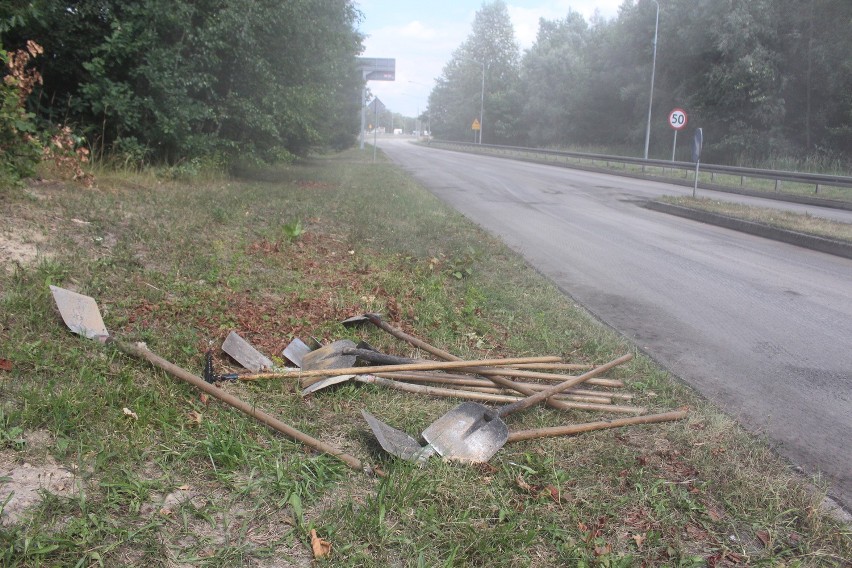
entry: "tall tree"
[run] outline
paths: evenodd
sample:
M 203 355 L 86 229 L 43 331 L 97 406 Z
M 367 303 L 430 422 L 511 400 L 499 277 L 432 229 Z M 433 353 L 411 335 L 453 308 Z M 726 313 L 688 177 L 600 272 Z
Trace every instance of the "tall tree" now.
M 521 75 L 524 97 L 523 125 L 528 129 L 530 141 L 537 145 L 563 146 L 581 142 L 583 138 L 583 130 L 580 125 L 584 122 L 585 109 L 580 105 L 581 95 L 587 88 L 589 74 L 587 46 L 590 32 L 588 25 L 581 14 L 571 11 L 565 19 L 553 21 L 541 19 L 535 44 L 527 51 L 522 60 Z
M 520 136 L 518 129 L 521 107 L 521 97 L 519 89 L 519 76 L 520 56 L 513 29 L 506 5 L 502 0 L 498 0 L 482 6 L 475 16 L 471 34 L 453 53 L 429 98 L 429 114 L 433 131 L 438 137 L 460 140 L 472 139 L 471 125 L 474 119 L 478 119 L 482 108 L 482 141 L 488 143 L 504 143 L 516 141 Z

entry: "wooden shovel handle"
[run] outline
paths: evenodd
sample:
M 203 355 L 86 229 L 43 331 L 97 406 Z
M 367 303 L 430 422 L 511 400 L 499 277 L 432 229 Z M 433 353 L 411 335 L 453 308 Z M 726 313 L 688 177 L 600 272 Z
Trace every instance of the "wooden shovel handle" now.
M 632 359 L 633 355 L 628 353 L 581 375 L 570 379 L 541 391 L 535 393 L 519 401 L 500 408 L 497 415 L 504 417 L 512 413 L 527 408 L 544 400 L 553 395 L 568 389 L 608 370 Z
M 447 361 L 460 361 L 459 357 L 429 344 L 424 341 L 388 324 L 377 314 L 365 314 L 365 316 L 372 324 L 393 336 Z M 489 372 L 490 370 L 479 369 L 481 375 L 497 385 L 514 390 L 528 396 L 534 394 L 536 391 L 518 384 L 510 379 Z M 572 409 L 569 405 L 561 401 L 553 399 L 546 399 L 546 405 L 563 410 Z M 512 374 L 516 376 L 526 376 L 539 374 L 531 371 L 513 371 Z
M 329 369 L 303 370 L 298 369 L 268 373 L 261 373 L 241 375 L 236 376 L 242 380 L 295 377 L 303 379 L 302 386 L 306 387 L 322 379 L 316 377 L 351 374 L 359 375 L 379 372 L 398 371 L 433 370 L 456 369 L 477 366 L 495 366 L 510 365 L 520 361 L 529 362 L 535 359 L 543 362 L 560 360 L 559 356 L 545 356 L 541 357 L 494 359 L 489 359 L 466 361 L 452 361 L 394 365 L 386 365 Z
M 360 382 L 380 385 L 389 388 L 417 394 L 422 394 L 432 396 L 492 402 L 505 402 L 510 403 L 522 400 L 516 396 L 476 392 L 467 390 L 436 387 L 400 382 L 372 375 L 363 375 L 354 378 Z M 576 401 L 561 401 L 567 408 L 608 412 L 638 414 L 645 412 L 645 408 L 641 407 L 588 402 Z
M 672 412 L 606 421 L 602 421 L 573 425 L 517 431 L 509 433 L 508 442 L 514 442 L 538 438 L 578 434 L 591 431 L 640 424 L 646 424 L 680 420 L 687 416 L 687 411 L 672 411 Z
M 153 365 L 186 382 L 191 384 L 200 390 L 243 412 L 276 430 L 319 451 L 326 453 L 338 459 L 354 470 L 359 471 L 364 471 L 361 461 L 334 446 L 321 441 L 293 428 L 288 425 L 248 404 L 236 397 L 208 383 L 201 378 L 164 359 L 151 351 L 142 343 L 130 344 L 111 339 L 111 343 L 127 354 L 144 359 Z

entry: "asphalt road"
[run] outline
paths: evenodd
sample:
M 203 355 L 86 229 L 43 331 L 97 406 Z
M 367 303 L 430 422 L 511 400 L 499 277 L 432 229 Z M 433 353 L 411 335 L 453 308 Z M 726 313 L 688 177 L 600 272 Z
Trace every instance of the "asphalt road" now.
M 751 430 L 768 436 L 778 452 L 809 473 L 820 472 L 832 485 L 830 494 L 848 510 L 852 507 L 852 260 L 838 257 L 644 209 L 641 202 L 665 194 L 690 194 L 692 188 L 420 147 L 403 140 L 380 140 L 382 150 L 437 196 L 504 241 L 566 293 Z M 767 201 L 763 205 L 821 214 L 820 208 Z M 826 216 L 852 221 L 852 212 L 830 212 Z M 720 193 L 729 201 L 738 197 Z

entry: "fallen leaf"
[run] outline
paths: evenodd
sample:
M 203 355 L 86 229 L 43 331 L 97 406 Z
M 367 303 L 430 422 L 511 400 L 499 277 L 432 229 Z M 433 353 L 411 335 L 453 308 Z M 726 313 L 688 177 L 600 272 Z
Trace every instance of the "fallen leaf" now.
M 190 425 L 200 425 L 202 421 L 202 414 L 194 410 L 187 413 Z
M 724 557 L 735 564 L 739 564 L 743 562 L 745 558 L 744 556 L 731 551 L 726 551 Z
M 707 509 L 707 513 L 710 518 L 715 522 L 720 520 L 725 517 L 725 513 L 722 511 L 710 505 Z
M 526 491 L 531 492 L 533 491 L 533 487 L 526 482 L 521 475 L 518 475 L 516 480 L 516 484 L 522 489 Z
M 165 507 L 159 511 L 160 515 L 165 516 L 169 516 L 173 515 L 173 511 L 169 508 Z
M 642 535 L 636 534 L 632 535 L 632 539 L 633 539 L 636 545 L 638 550 L 640 551 L 642 550 L 642 546 L 644 542 L 646 539 L 646 535 L 643 533 Z
M 768 548 L 771 540 L 770 536 L 768 531 L 763 530 L 756 531 L 756 537 L 760 540 L 764 547 L 764 548 Z
M 182 485 L 177 488 L 179 490 L 186 491 L 191 489 L 190 485 L 186 484 Z
M 548 485 L 544 489 L 548 492 L 550 497 L 556 503 L 560 505 L 561 501 L 559 489 L 552 485 Z
M 315 558 L 321 558 L 330 554 L 332 545 L 330 542 L 318 537 L 315 529 L 311 529 L 310 534 L 313 553 Z
M 606 545 L 602 546 L 595 546 L 594 552 L 596 556 L 601 556 L 610 554 L 612 551 L 612 545 L 607 543 Z
M 696 540 L 701 541 L 705 541 L 709 539 L 709 534 L 704 530 L 691 524 L 686 526 L 686 531 L 687 535 Z
M 134 412 L 128 408 L 124 407 L 123 410 L 124 415 L 134 420 L 138 420 L 138 415 Z
M 205 393 L 201 392 L 199 397 L 202 404 L 207 405 L 209 401 L 209 396 Z
M 4 358 L 0 358 L 0 370 L 11 372 L 13 368 L 13 363 L 9 360 Z

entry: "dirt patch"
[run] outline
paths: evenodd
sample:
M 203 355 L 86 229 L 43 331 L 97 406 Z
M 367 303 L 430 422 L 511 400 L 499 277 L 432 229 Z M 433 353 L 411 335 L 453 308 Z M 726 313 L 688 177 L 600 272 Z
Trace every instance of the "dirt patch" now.
M 21 464 L 16 463 L 16 453 L 10 451 L 0 452 L 0 504 L 5 503 L 0 514 L 0 525 L 5 526 L 17 523 L 33 507 L 41 503 L 43 491 L 62 496 L 73 495 L 78 485 L 76 476 L 49 459 L 43 465 L 35 465 L 25 462 Z
M 16 265 L 27 266 L 33 264 L 40 258 L 49 258 L 51 254 L 39 248 L 47 241 L 45 235 L 33 230 L 11 225 L 0 230 L 0 263 L 6 271 L 12 272 Z

